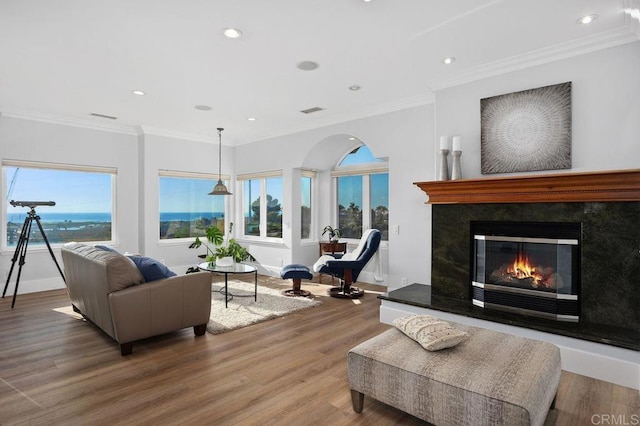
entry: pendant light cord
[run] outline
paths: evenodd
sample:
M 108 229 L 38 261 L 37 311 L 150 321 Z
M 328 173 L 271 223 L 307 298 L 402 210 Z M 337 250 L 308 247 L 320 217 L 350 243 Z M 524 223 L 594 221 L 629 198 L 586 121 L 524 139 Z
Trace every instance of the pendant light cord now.
M 221 180 L 221 144 L 222 146 L 221 138 L 221 134 L 224 129 L 225 128 L 217 128 L 219 135 L 219 183 Z

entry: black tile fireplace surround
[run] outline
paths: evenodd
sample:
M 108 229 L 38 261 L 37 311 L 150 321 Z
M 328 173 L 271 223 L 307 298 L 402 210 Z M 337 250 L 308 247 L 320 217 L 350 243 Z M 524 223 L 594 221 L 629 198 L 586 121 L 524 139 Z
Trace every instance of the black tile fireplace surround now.
M 452 204 L 432 205 L 432 281 L 430 287 L 416 284 L 387 293 L 380 298 L 384 299 L 533 329 L 640 351 L 640 202 L 605 202 L 563 203 L 472 204 Z M 548 319 L 527 317 L 518 314 L 488 310 L 472 305 L 469 283 L 471 279 L 470 262 L 472 240 L 470 225 L 471 221 L 573 222 L 582 223 L 580 318 L 579 323 L 560 323 Z

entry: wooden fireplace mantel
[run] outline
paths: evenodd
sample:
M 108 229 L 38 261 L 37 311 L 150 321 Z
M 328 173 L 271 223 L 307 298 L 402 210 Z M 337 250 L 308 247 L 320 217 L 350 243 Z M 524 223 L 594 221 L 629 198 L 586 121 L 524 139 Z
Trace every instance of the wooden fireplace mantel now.
M 569 202 L 640 201 L 640 168 L 616 171 L 556 174 L 455 180 L 445 181 L 414 182 L 429 196 L 427 204 L 459 204 Z

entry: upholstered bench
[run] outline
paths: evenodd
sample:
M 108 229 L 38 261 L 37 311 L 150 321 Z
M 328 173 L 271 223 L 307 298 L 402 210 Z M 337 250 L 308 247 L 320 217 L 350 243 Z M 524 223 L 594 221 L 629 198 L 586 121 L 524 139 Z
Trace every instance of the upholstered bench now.
M 283 267 L 280 274 L 282 279 L 292 279 L 293 283 L 293 288 L 282 293 L 288 296 L 302 296 L 306 297 L 310 296 L 310 292 L 301 289 L 301 280 L 304 279 L 310 280 L 314 277 L 307 266 L 300 264 L 290 264 Z
M 457 346 L 433 352 L 428 351 L 397 329 L 393 328 L 356 346 L 348 353 L 348 376 L 354 411 L 362 412 L 365 395 L 431 423 L 438 425 L 542 425 L 550 408 L 554 408 L 561 370 L 559 349 L 552 344 L 489 330 L 452 323 L 455 327 L 468 333 L 469 337 Z

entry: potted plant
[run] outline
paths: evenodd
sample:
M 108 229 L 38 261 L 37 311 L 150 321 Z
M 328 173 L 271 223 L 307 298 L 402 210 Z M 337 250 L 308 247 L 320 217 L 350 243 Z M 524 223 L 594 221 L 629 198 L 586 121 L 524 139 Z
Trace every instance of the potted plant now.
M 332 226 L 328 225 L 326 226 L 325 226 L 323 230 L 322 235 L 323 237 L 327 232 L 329 235 L 329 240 L 334 242 L 338 241 L 341 235 L 341 230 L 337 228 L 333 228 Z
M 206 238 L 209 242 L 215 246 L 219 246 L 223 243 L 224 239 L 224 233 L 216 226 L 211 226 L 206 229 Z M 210 245 L 203 241 L 198 237 L 196 237 L 193 243 L 189 245 L 189 248 L 198 248 L 203 245 L 206 247 L 207 251 L 205 255 L 199 255 L 199 257 L 203 257 L 205 261 L 210 262 L 215 260 L 217 256 L 214 247 L 213 249 Z
M 237 243 L 235 239 L 231 238 L 226 246 L 221 246 L 216 249 L 216 257 L 219 258 L 229 257 L 232 259 L 232 263 L 235 262 L 241 262 L 246 260 L 255 261 L 256 259 L 250 254 L 246 248 Z

